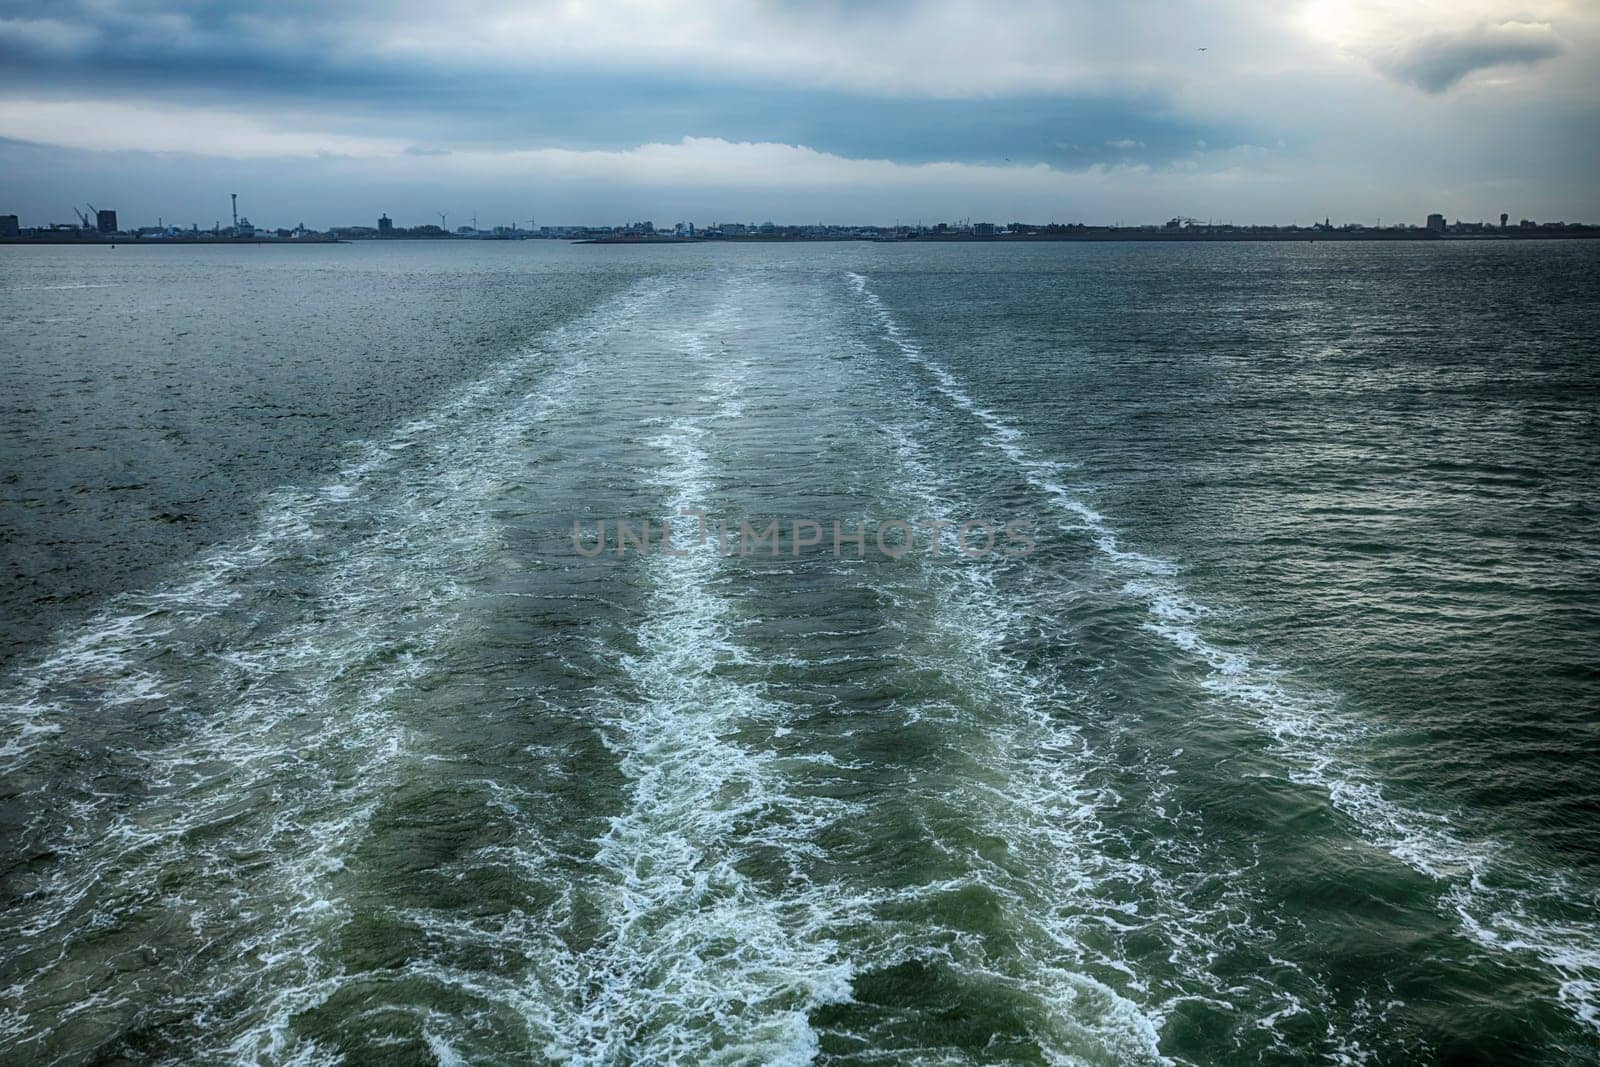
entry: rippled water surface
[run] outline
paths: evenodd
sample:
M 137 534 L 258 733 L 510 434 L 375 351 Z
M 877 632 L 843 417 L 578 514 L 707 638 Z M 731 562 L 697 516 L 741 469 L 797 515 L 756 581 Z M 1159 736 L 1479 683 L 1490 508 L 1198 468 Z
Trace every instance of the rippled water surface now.
M 0 1060 L 9 1063 L 839 1063 L 1600 1062 L 1600 247 L 1585 241 L 1400 245 L 758 245 L 608 247 L 466 242 L 234 248 L 10 248 L 0 258 Z M 738 523 L 817 521 L 819 545 L 739 553 Z M 962 553 L 957 525 L 1030 523 L 1032 552 Z M 614 524 L 674 517 L 674 551 L 616 551 Z M 898 518 L 921 524 L 909 552 L 878 552 L 871 531 Z M 832 522 L 869 531 L 863 559 Z

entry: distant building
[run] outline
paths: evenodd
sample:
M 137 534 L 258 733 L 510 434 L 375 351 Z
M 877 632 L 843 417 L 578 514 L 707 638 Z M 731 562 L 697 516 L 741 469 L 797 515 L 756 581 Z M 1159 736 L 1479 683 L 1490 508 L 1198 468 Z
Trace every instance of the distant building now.
M 1438 233 L 1443 233 L 1446 228 L 1446 223 L 1445 218 L 1442 214 L 1434 213 L 1427 216 L 1426 229 Z
M 1500 227 L 1502 230 L 1507 228 L 1509 217 L 1508 213 L 1502 212 L 1500 216 Z
M 20 228 L 18 215 L 13 214 L 8 215 L 0 215 L 0 237 L 15 237 L 20 236 Z
M 96 215 L 97 231 L 104 236 L 118 232 L 117 214 L 115 210 L 97 210 Z
M 976 236 L 994 236 L 996 231 L 996 227 L 994 223 L 988 222 L 981 222 L 973 224 L 973 234 Z
M 378 230 L 380 235 L 390 235 L 393 231 L 393 227 L 392 220 L 384 213 L 378 221 Z

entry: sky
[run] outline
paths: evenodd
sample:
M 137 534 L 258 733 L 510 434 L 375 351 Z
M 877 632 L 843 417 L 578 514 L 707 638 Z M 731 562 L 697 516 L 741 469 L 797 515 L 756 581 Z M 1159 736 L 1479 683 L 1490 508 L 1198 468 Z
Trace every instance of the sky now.
M 1138 0 L 681 0 L 450 0 L 0 0 L 0 209 L 31 225 L 73 220 L 74 205 L 118 209 L 122 225 L 226 222 L 231 192 L 258 226 L 372 224 L 384 212 L 398 224 L 563 225 L 629 221 L 906 223 L 946 221 L 1146 223 L 1178 216 L 1238 222 L 1421 222 L 1430 211 L 1461 219 L 1600 220 L 1600 0 Z

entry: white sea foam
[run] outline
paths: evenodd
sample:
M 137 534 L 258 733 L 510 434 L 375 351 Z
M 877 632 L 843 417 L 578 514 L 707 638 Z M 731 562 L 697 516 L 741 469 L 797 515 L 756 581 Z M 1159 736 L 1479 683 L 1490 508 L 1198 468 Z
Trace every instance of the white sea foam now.
M 1052 478 L 1066 466 L 1034 454 L 1017 428 L 967 395 L 956 377 L 932 360 L 905 332 L 861 274 L 850 273 L 848 282 L 869 308 L 885 336 L 906 361 L 926 371 L 936 391 L 984 427 L 986 444 L 1012 462 L 1026 480 L 1069 519 L 1064 528 L 1086 531 L 1105 561 L 1127 576 L 1121 592 L 1148 611 L 1147 629 L 1210 668 L 1202 684 L 1219 698 L 1249 712 L 1260 727 L 1273 737 L 1294 781 L 1320 788 L 1366 838 L 1415 870 L 1441 882 L 1440 906 L 1458 917 L 1463 934 L 1495 951 L 1526 953 L 1541 961 L 1556 976 L 1558 1000 L 1582 1023 L 1600 1032 L 1600 953 L 1593 934 L 1600 922 L 1600 896 L 1564 873 L 1537 867 L 1499 842 L 1472 837 L 1447 814 L 1425 811 L 1390 799 L 1378 779 L 1355 758 L 1364 726 L 1340 715 L 1329 701 L 1303 691 L 1282 673 L 1246 653 L 1223 648 L 1204 635 L 1202 620 L 1214 611 L 1185 593 L 1174 562 L 1126 550 L 1110 522 Z M 1534 913 L 1582 913 L 1584 922 L 1559 923 Z
M 404 767 L 421 758 L 401 710 L 459 632 L 474 581 L 499 534 L 486 503 L 519 468 L 529 426 L 569 400 L 585 369 L 585 343 L 603 327 L 650 313 L 661 294 L 642 290 L 596 310 L 443 399 L 434 414 L 362 447 L 326 486 L 271 493 L 251 535 L 205 553 L 167 586 L 120 598 L 13 676 L 3 692 L 5 775 L 30 798 L 65 790 L 71 812 L 37 811 L 55 860 L 15 919 L 5 949 L 45 960 L 28 974 L 3 1021 L 12 1050 L 41 1049 L 84 1019 L 102 1020 L 190 1002 L 202 1026 L 191 1053 L 206 1061 L 334 1063 L 339 1055 L 295 1035 L 293 1020 L 337 991 L 343 982 L 329 946 L 352 912 L 341 887 L 345 866 Z M 138 711 L 160 738 L 129 751 L 138 787 L 113 792 L 54 781 L 60 751 Z M 185 916 L 197 959 L 108 975 L 96 995 L 59 1008 L 61 993 L 98 968 L 109 943 L 135 946 L 174 916 Z M 271 608 L 285 588 L 283 567 L 308 581 L 301 606 Z M 536 392 L 509 389 L 529 376 L 542 380 Z M 279 624 L 258 631 L 254 620 L 270 616 Z
M 1019 975 L 998 961 L 988 965 L 1007 972 L 1006 980 L 1045 1006 L 1046 1016 L 1034 1035 L 1051 1062 L 1081 1062 L 1097 1053 L 1124 1063 L 1166 1063 L 1159 1046 L 1162 1006 L 1141 1003 L 1148 991 L 1144 980 L 1125 960 L 1091 948 L 1085 927 L 1111 921 L 1121 906 L 1106 895 L 1112 885 L 1144 884 L 1155 890 L 1155 872 L 1137 861 L 1118 859 L 1105 847 L 1112 836 L 1098 813 L 1117 801 L 1093 776 L 1098 760 L 1078 731 L 1050 714 L 1049 695 L 1006 651 L 1004 642 L 1020 619 L 996 592 L 990 568 L 957 563 L 926 567 L 919 580 L 935 591 L 938 603 L 931 621 L 942 641 L 954 646 L 954 655 L 934 655 L 926 667 L 951 676 L 988 706 L 988 719 L 966 724 L 954 735 L 966 753 L 1003 774 L 1002 782 L 973 781 L 967 786 L 984 831 L 1006 841 L 1008 850 L 1026 857 L 1027 877 L 1019 879 L 993 861 L 976 868 L 976 883 L 1006 902 L 1012 928 L 1033 934 L 1034 945 L 1024 939 L 1018 950 L 1028 967 Z M 947 519 L 958 510 L 939 490 L 940 480 L 909 432 L 891 427 L 906 505 L 931 518 Z M 1093 973 L 1121 976 L 1121 991 Z M 979 744 L 993 748 L 991 754 L 970 751 Z M 959 715 L 949 708 L 932 714 Z
M 1198 857 L 1183 851 L 1186 815 L 1166 807 L 1174 771 L 1156 759 L 1142 773 L 1150 790 L 1145 809 L 1165 826 L 1156 830 L 1144 819 L 1139 840 L 1108 826 L 1103 815 L 1126 807 L 1112 782 L 1134 770 L 1095 750 L 1066 712 L 1075 695 L 1007 650 L 1011 636 L 1036 628 L 1057 609 L 999 591 L 994 566 L 948 564 L 929 568 L 922 581 L 939 592 L 936 629 L 959 652 L 934 656 L 927 666 L 958 678 L 992 710 L 977 739 L 965 742 L 965 751 L 993 743 L 986 766 L 1005 769 L 1004 785 L 973 782 L 978 809 L 991 812 L 990 832 L 1009 842 L 1008 853 L 1030 857 L 1020 880 L 1008 886 L 1001 867 L 988 869 L 982 883 L 1012 902 L 1015 926 L 1038 940 L 1021 954 L 1036 968 L 1027 986 L 1035 996 L 1054 988 L 1060 1029 L 1042 1034 L 1046 1052 L 1064 1063 L 1087 1042 L 1114 1054 L 1119 1062 L 1160 1061 L 1160 1032 L 1167 1018 L 1184 1003 L 1205 1002 L 1233 1012 L 1267 1011 L 1277 1021 L 1304 1010 L 1293 991 L 1270 979 L 1218 981 L 1211 962 L 1239 942 L 1264 942 L 1276 935 L 1243 884 L 1234 879 L 1219 896 L 1198 903 L 1189 895 Z M 907 430 L 893 430 L 910 507 L 933 516 L 958 513 L 936 464 Z M 1099 943 L 1107 930 L 1118 937 L 1155 938 L 1169 947 L 1154 977 Z M 1326 1003 L 1332 996 L 1314 973 L 1288 961 L 1276 961 L 1281 970 L 1293 972 L 1300 989 Z M 1084 1027 L 1081 1014 L 1090 1007 L 1104 1014 L 1097 1027 Z M 1081 984 L 1099 991 L 1091 995 L 1073 993 Z
M 607 934 L 594 948 L 563 965 L 573 989 L 589 991 L 574 1003 L 544 1007 L 539 1026 L 548 1029 L 547 1056 L 575 1063 L 751 1062 L 800 1064 L 812 1061 L 819 1047 L 807 1017 L 816 1006 L 849 999 L 852 968 L 828 933 L 850 908 L 827 888 L 789 879 L 777 895 L 741 870 L 762 848 L 796 848 L 823 826 L 849 814 L 848 804 L 787 792 L 775 751 L 737 741 L 736 734 L 774 728 L 782 716 L 757 687 L 729 678 L 725 665 L 749 660 L 733 636 L 732 606 L 719 591 L 721 565 L 714 544 L 682 543 L 685 555 L 653 554 L 644 561 L 651 590 L 633 654 L 617 657 L 638 698 L 616 701 L 600 725 L 628 780 L 627 803 L 600 840 L 593 862 L 605 876 L 597 890 L 607 910 Z M 702 336 L 692 332 L 677 336 L 677 375 L 703 374 L 710 378 L 703 401 L 717 405 L 710 419 L 673 418 L 649 444 L 668 460 L 652 479 L 669 514 L 704 505 L 714 488 L 708 449 L 715 425 L 728 423 L 740 410 L 736 369 L 709 359 Z M 706 320 L 711 329 L 730 312 L 725 309 Z

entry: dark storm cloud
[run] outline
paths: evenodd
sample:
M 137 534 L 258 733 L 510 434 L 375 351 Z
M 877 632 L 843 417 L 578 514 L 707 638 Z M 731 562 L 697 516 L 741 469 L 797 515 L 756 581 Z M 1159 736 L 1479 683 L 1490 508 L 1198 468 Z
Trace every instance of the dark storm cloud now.
M 1533 64 L 1562 54 L 1563 46 L 1544 25 L 1510 22 L 1495 26 L 1481 26 L 1461 32 L 1427 36 L 1383 59 L 1379 66 L 1390 76 L 1430 93 L 1441 93 L 1453 87 L 1471 73 L 1496 66 Z
M 131 215 L 215 219 L 217 188 L 248 196 L 254 218 L 331 223 L 388 212 L 414 220 L 442 211 L 591 220 L 623 215 L 878 220 L 914 211 L 935 219 L 988 211 L 999 217 L 1169 219 L 1174 213 L 1276 222 L 1308 212 L 1363 218 L 1546 210 L 1590 218 L 1596 199 L 1593 128 L 1592 67 L 1600 42 L 1600 14 L 1588 0 L 1323 0 L 1156 0 L 1133 6 L 1094 0 L 616 0 L 254 0 L 0 0 L 0 208 L 56 221 L 75 199 L 117 200 Z M 1487 67 L 1504 76 L 1473 79 L 1474 93 L 1445 91 Z
M 1219 148 L 1251 141 L 1253 132 L 1170 117 L 1157 98 L 1037 95 L 945 100 L 778 86 L 738 86 L 690 69 L 677 74 L 570 69 L 535 53 L 519 64 L 388 58 L 362 46 L 359 26 L 385 14 L 378 5 L 343 6 L 333 19 L 321 4 L 275 3 L 265 14 L 243 13 L 230 4 L 143 1 L 110 5 L 14 3 L 3 8 L 8 18 L 51 22 L 51 28 L 21 33 L 0 73 L 0 89 L 52 96 L 138 97 L 186 104 L 201 96 L 210 105 L 337 111 L 349 131 L 413 140 L 430 152 L 462 147 L 609 149 L 692 136 L 802 144 L 830 153 L 903 162 L 1043 163 L 1068 169 L 1131 158 L 1155 165 L 1191 154 L 1198 140 Z

